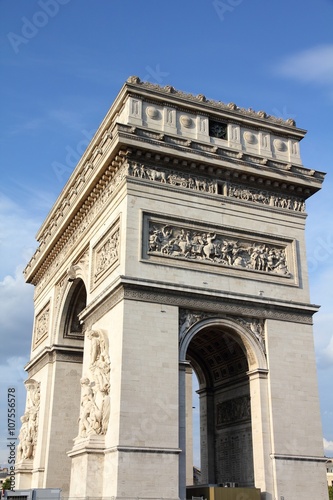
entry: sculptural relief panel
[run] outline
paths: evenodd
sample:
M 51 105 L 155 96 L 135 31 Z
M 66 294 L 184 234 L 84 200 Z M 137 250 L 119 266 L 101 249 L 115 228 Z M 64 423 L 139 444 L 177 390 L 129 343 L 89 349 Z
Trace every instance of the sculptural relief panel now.
M 24 414 L 21 418 L 21 427 L 19 435 L 19 444 L 17 448 L 17 462 L 25 460 L 30 460 L 34 459 L 37 440 L 40 400 L 40 383 L 32 379 L 28 379 L 25 383 L 27 391 L 27 397 L 26 410 Z
M 187 225 L 174 221 L 163 221 L 146 215 L 145 227 L 143 257 L 150 260 L 158 258 L 186 261 L 193 263 L 212 265 L 253 272 L 258 272 L 290 279 L 294 276 L 292 253 L 293 241 L 282 241 L 271 238 L 260 238 L 256 235 L 235 234 L 227 230 L 223 230 L 210 227 Z
M 34 334 L 34 341 L 33 348 L 37 347 L 41 342 L 47 338 L 49 330 L 50 312 L 50 302 L 48 302 L 41 311 L 37 314 L 35 323 Z
M 216 405 L 216 426 L 219 427 L 251 420 L 250 395 L 244 395 L 225 401 L 221 402 Z
M 120 248 L 120 223 L 119 219 L 107 232 L 93 248 L 93 258 L 92 281 L 92 287 L 97 286 L 113 269 L 119 262 Z
M 91 435 L 105 435 L 107 431 L 110 412 L 110 364 L 108 340 L 107 336 L 103 330 L 89 330 L 86 335 L 86 341 L 89 347 L 89 364 L 81 380 L 81 398 L 79 424 L 79 437 L 85 438 Z
M 305 203 L 303 198 L 256 188 L 257 187 L 249 186 L 227 182 L 218 181 L 207 176 L 199 176 L 171 169 L 163 169 L 159 167 L 155 167 L 131 160 L 128 164 L 128 175 L 139 178 L 177 187 L 185 188 L 196 191 L 212 194 L 221 194 L 225 196 L 247 202 L 300 212 L 305 212 Z

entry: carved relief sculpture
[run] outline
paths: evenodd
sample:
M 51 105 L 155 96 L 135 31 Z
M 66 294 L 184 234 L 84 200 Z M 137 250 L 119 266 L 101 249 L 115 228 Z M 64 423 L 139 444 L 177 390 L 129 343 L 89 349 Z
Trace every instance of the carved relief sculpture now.
M 128 175 L 140 178 L 172 185 L 213 194 L 218 194 L 218 185 L 216 181 L 207 177 L 200 176 L 195 176 L 182 172 L 157 168 L 153 168 L 137 162 L 128 162 Z M 241 185 L 229 183 L 224 183 L 223 194 L 226 196 L 238 199 L 244 201 L 248 201 L 274 207 L 301 212 L 305 212 L 305 201 L 301 198 L 282 195 L 259 189 L 252 187 L 245 187 Z
M 149 221 L 148 248 L 148 254 L 172 258 L 211 262 L 219 265 L 223 265 L 275 274 L 289 277 L 290 275 L 286 260 L 286 247 L 242 239 L 226 237 L 225 235 L 199 230 L 190 230 L 184 227 L 172 225 L 167 225 L 157 222 Z
M 222 426 L 236 423 L 251 420 L 250 397 L 247 395 L 245 395 L 217 404 L 216 411 L 216 426 Z
M 102 239 L 102 240 L 93 251 L 94 253 L 94 275 L 93 277 L 94 283 L 98 282 L 107 270 L 108 271 L 118 260 L 119 256 L 120 234 L 120 230 L 119 225 L 115 228 L 114 226 Z
M 89 366 L 86 376 L 81 379 L 81 405 L 79 421 L 79 437 L 85 437 L 92 435 L 105 435 L 107 431 L 110 411 L 110 361 L 108 353 L 108 341 L 106 336 L 102 330 L 90 330 L 87 334 L 90 344 L 90 353 Z
M 19 444 L 17 450 L 17 461 L 20 461 L 34 458 L 36 444 L 37 442 L 39 409 L 40 405 L 40 385 L 41 384 L 30 378 L 25 384 L 27 389 L 27 402 L 25 414 L 20 419 L 22 424 L 19 436 Z
M 49 325 L 50 309 L 50 303 L 48 303 L 37 316 L 36 318 L 35 329 L 34 342 L 34 346 L 35 346 L 41 342 L 48 334 Z

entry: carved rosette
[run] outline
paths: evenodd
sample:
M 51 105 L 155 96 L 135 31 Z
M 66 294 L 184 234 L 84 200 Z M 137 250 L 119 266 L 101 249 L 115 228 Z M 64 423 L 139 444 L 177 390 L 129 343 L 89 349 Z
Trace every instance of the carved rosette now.
M 19 435 L 19 444 L 17 448 L 17 461 L 30 460 L 34 459 L 37 441 L 39 417 L 40 399 L 40 383 L 33 379 L 29 379 L 25 383 L 27 391 L 27 399 L 26 410 L 24 414 L 21 418 L 21 427 Z
M 79 437 L 84 438 L 93 435 L 105 435 L 107 431 L 110 412 L 110 364 L 108 338 L 105 332 L 101 330 L 89 330 L 86 335 L 89 346 L 89 366 L 81 380 L 81 399 L 79 423 Z
M 189 227 L 178 225 L 172 222 L 168 224 L 153 220 L 148 220 L 148 229 L 146 237 L 147 256 L 157 256 L 169 259 L 196 261 L 201 264 L 210 263 L 220 266 L 224 266 L 282 276 L 290 278 L 291 274 L 287 266 L 286 245 L 257 241 L 244 237 L 238 238 L 206 229 Z
M 34 347 L 35 347 L 43 341 L 48 335 L 49 328 L 50 310 L 50 302 L 48 302 L 46 306 L 40 311 L 36 317 L 35 325 L 34 338 Z

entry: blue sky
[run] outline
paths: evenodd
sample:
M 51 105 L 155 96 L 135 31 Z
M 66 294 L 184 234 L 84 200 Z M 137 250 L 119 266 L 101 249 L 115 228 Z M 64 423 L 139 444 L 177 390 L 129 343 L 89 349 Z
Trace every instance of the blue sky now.
M 170 84 L 178 89 L 228 103 L 235 102 L 239 107 L 252 108 L 285 118 L 294 117 L 298 126 L 309 130 L 300 147 L 305 167 L 327 172 L 323 189 L 307 202 L 307 245 L 312 303 L 323 305 L 313 320 L 325 449 L 327 456 L 333 456 L 333 400 L 332 391 L 333 369 L 333 235 L 332 178 L 333 168 L 331 156 L 333 95 L 333 0 L 300 0 L 275 2 L 268 0 L 112 0 L 0 0 L 1 92 L 1 109 L 0 258 L 0 323 L 1 341 L 0 362 L 1 378 L 0 429 L 6 430 L 6 409 L 3 405 L 8 387 L 17 387 L 18 416 L 24 412 L 25 396 L 23 367 L 29 356 L 33 312 L 32 308 L 33 288 L 23 282 L 22 270 L 36 247 L 34 236 L 85 148 L 127 77 L 133 75 L 163 85 Z M 0 446 L 0 464 L 7 461 L 5 436 L 2 432 Z

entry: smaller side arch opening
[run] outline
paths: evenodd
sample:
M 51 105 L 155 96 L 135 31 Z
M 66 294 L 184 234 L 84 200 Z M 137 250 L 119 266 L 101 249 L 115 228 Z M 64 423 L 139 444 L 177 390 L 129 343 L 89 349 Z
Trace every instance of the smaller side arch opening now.
M 83 310 L 86 306 L 87 300 L 87 294 L 85 285 L 82 279 L 78 278 L 73 281 L 73 282 L 68 294 L 65 304 L 64 311 L 64 327 L 63 334 L 64 338 L 74 338 L 83 339 L 83 326 L 79 319 L 79 315 Z

